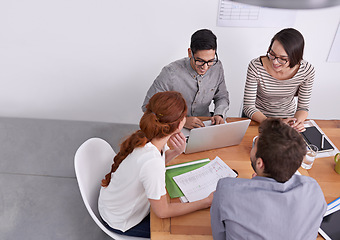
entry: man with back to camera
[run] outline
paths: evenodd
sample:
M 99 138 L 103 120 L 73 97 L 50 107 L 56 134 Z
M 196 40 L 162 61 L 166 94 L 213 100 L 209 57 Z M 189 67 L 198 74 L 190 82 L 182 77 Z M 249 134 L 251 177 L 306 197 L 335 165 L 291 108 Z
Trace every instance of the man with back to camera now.
M 251 165 L 255 172 L 252 179 L 244 179 L 224 178 L 218 182 L 211 209 L 211 225 L 214 240 L 229 239 L 274 239 L 315 240 L 327 206 L 322 192 L 317 182 L 310 177 L 294 174 L 300 166 L 306 153 L 306 146 L 300 134 L 295 130 L 278 119 L 267 119 L 259 126 L 259 135 L 254 141 L 250 156 Z
M 143 112 L 146 110 L 145 106 L 153 95 L 158 92 L 169 91 L 177 91 L 181 93 L 185 99 L 188 107 L 187 120 L 184 127 L 190 129 L 204 126 L 203 122 L 196 117 L 199 116 L 211 116 L 209 109 L 209 105 L 213 99 L 215 108 L 211 118 L 212 124 L 219 124 L 224 123 L 224 118 L 226 118 L 226 113 L 229 108 L 229 94 L 226 88 L 223 66 L 216 53 L 217 47 L 217 39 L 210 29 L 202 29 L 195 32 L 191 37 L 191 43 L 188 52 L 188 57 L 175 61 L 164 67 L 147 92 L 142 108 Z

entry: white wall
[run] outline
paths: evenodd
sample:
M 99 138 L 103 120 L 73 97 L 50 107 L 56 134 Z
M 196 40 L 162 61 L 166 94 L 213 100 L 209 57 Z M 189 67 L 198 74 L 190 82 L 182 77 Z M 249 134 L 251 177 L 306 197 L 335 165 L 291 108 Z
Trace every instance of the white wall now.
M 131 1 L 105 0 L 34 0 L 26 1 L 12 0 L 2 1 L 0 9 L 0 117 L 20 117 L 115 122 L 138 123 L 141 113 L 140 108 L 147 90 L 164 65 L 187 55 L 191 34 L 199 28 L 210 28 L 218 36 L 218 54 L 224 65 L 227 85 L 232 100 L 228 116 L 238 116 L 242 99 L 247 65 L 252 58 L 265 54 L 271 38 L 280 28 L 228 28 L 216 26 L 218 0 L 174 0 L 170 1 L 158 0 Z M 326 59 L 340 19 L 340 7 L 323 9 L 298 11 L 295 27 L 303 33 L 306 43 L 305 58 L 315 66 L 317 74 L 312 97 L 310 117 L 318 119 L 340 119 L 339 95 L 340 83 L 340 63 L 327 63 Z

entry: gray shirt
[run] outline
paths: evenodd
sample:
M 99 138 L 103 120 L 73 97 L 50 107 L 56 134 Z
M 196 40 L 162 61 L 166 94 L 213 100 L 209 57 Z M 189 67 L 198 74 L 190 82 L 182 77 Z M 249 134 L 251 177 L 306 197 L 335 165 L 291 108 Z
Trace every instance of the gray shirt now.
M 313 179 L 307 176 L 293 175 L 291 179 L 284 183 L 280 183 L 270 178 L 257 176 L 252 179 L 230 178 L 221 179 L 218 183 L 211 208 L 211 225 L 214 240 L 228 239 L 235 239 L 240 240 L 245 239 L 278 240 L 282 239 L 307 240 L 311 239 L 315 240 L 327 206 L 322 192 L 317 182 Z
M 190 66 L 190 58 L 184 58 L 171 63 L 163 68 L 158 77 L 157 77 L 148 91 L 142 107 L 144 113 L 146 109 L 145 107 L 151 97 L 157 92 L 170 91 L 179 91 L 187 102 L 188 110 L 187 116 L 210 116 L 209 106 L 213 99 L 215 107 L 214 111 L 214 115 L 222 115 L 226 118 L 226 113 L 229 108 L 229 94 L 226 87 L 224 76 L 224 72 L 222 64 L 220 61 L 209 69 L 204 75 L 198 75 L 196 71 Z

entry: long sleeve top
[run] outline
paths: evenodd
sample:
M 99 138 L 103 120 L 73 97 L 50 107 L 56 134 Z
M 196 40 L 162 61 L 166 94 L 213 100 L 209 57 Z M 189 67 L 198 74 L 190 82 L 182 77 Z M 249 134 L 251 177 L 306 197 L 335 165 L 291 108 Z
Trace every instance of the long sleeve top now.
M 299 68 L 296 74 L 291 79 L 283 80 L 279 80 L 271 76 L 265 69 L 260 58 L 260 57 L 251 61 L 248 67 L 247 76 L 244 93 L 243 107 L 243 111 L 250 119 L 254 113 L 258 111 L 262 112 L 267 117 L 278 117 L 282 118 L 294 116 L 295 112 L 300 110 L 309 111 L 309 107 L 314 79 L 315 73 L 314 67 L 306 61 L 302 60 Z M 297 107 L 294 98 L 296 95 L 298 98 Z
M 213 100 L 215 107 L 214 110 L 214 115 L 222 115 L 226 118 L 226 113 L 229 108 L 229 94 L 226 87 L 224 76 L 224 72 L 222 64 L 220 61 L 209 69 L 204 75 L 200 75 L 190 66 L 190 58 L 184 58 L 171 63 L 163 68 L 161 72 L 151 86 L 146 95 L 142 108 L 143 112 L 146 110 L 145 106 L 153 95 L 158 92 L 169 91 L 176 91 L 181 93 L 186 101 L 188 108 L 187 116 L 210 116 L 209 106 Z
M 291 179 L 284 183 L 280 183 L 271 178 L 257 176 L 251 179 L 233 178 L 224 178 L 219 180 L 210 210 L 212 232 L 214 240 L 242 240 L 248 239 L 257 240 L 272 239 L 279 240 L 284 239 L 307 240 L 316 239 L 320 225 L 327 207 L 323 193 L 320 187 L 316 181 L 310 177 L 298 175 L 294 174 Z

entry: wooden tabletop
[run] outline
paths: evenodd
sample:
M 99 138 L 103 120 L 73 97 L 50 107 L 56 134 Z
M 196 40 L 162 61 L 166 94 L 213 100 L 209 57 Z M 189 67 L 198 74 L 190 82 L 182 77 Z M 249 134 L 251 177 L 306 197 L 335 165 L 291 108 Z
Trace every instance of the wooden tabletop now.
M 210 221 L 210 209 L 205 209 L 178 217 L 163 219 L 158 218 L 151 210 L 151 240 L 164 240 L 168 239 L 177 240 L 187 239 L 191 240 L 205 240 L 212 239 Z M 252 146 L 252 140 L 254 136 L 258 135 L 258 124 L 252 121 L 242 141 L 239 145 L 190 154 L 182 154 L 172 161 L 169 165 L 205 158 L 214 159 L 217 155 L 228 165 L 239 173 L 239 178 L 251 178 L 254 171 L 251 166 L 249 154 Z M 340 175 L 334 171 L 334 161 L 332 156 L 326 158 L 317 158 L 312 168 L 308 171 L 302 168 L 298 168 L 301 174 L 313 177 L 320 185 L 323 191 L 327 204 L 340 196 Z M 337 147 L 340 148 L 340 120 L 314 120 L 324 132 Z M 228 118 L 227 121 L 230 122 L 242 120 L 241 118 Z M 168 199 L 172 202 L 179 202 L 179 199 Z M 317 239 L 323 239 L 320 235 Z

